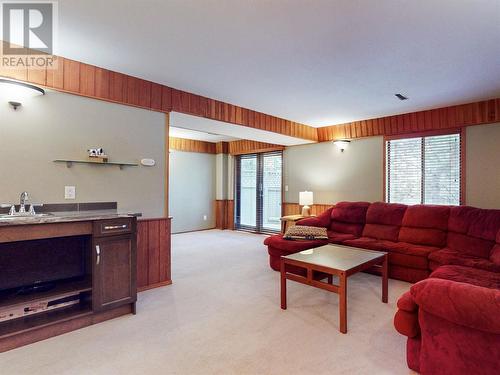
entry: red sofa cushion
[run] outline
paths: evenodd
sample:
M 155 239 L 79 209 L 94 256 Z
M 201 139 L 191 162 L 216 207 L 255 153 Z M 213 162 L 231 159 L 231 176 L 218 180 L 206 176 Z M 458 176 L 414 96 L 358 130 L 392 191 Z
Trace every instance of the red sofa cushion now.
M 400 227 L 401 226 L 403 217 L 407 208 L 407 205 L 379 202 L 375 202 L 370 205 L 367 211 L 366 220 L 366 224 L 362 233 L 363 237 L 369 237 L 384 240 L 397 241 Z
M 403 218 L 402 225 L 400 230 L 398 239 L 401 241 L 415 244 L 442 247 L 446 246 L 447 232 L 447 228 L 450 210 L 449 206 L 423 205 L 416 205 L 408 207 Z
M 335 232 L 344 233 L 349 233 L 357 237 L 361 236 L 366 218 L 366 212 L 371 203 L 366 202 L 338 202 L 331 211 L 331 217 L 330 230 Z
M 488 259 L 493 248 L 494 242 L 474 237 L 459 233 L 449 232 L 447 238 L 447 247 L 460 253 L 466 255 L 474 256 L 479 258 Z
M 451 249 L 464 254 L 478 257 L 488 259 L 495 244 L 495 239 L 500 228 L 500 210 L 495 210 L 481 209 L 466 206 L 462 207 L 452 207 L 450 210 L 450 217 L 448 227 L 447 247 Z
M 434 251 L 438 250 L 438 248 L 399 242 L 395 242 L 384 240 L 379 240 L 367 237 L 363 237 L 353 240 L 347 240 L 342 243 L 345 245 L 352 246 L 372 250 L 389 252 L 389 260 L 390 264 L 406 267 L 426 270 L 429 268 L 428 259 L 428 254 Z
M 365 237 L 361 237 L 356 239 L 350 240 L 345 240 L 344 245 L 362 248 L 364 249 L 375 250 L 379 250 L 380 246 L 379 247 L 379 242 L 378 240 L 374 238 Z
M 348 233 L 341 233 L 333 231 L 328 231 L 328 242 L 336 244 L 340 244 L 347 240 L 355 239 L 356 237 L 355 235 Z
M 329 228 L 332 232 L 347 233 L 352 235 L 355 237 L 360 237 L 363 230 L 364 224 L 344 223 L 345 222 L 332 221 Z
M 409 289 L 414 301 L 418 304 L 420 309 L 441 318 L 459 325 L 490 333 L 500 334 L 500 319 L 498 319 L 498 312 L 500 309 L 500 290 L 478 286 L 467 283 L 457 282 L 450 280 L 435 278 L 429 278 L 415 284 Z
M 271 254 L 274 255 L 279 255 L 295 253 L 304 250 L 328 244 L 328 240 L 287 240 L 283 238 L 283 237 L 280 233 L 279 235 L 269 236 L 263 243 L 268 246 L 271 252 L 271 249 L 279 250 L 281 254 Z
M 445 265 L 447 266 L 442 266 L 435 270 L 429 277 L 434 278 L 438 278 L 450 280 L 458 282 L 466 283 L 487 288 L 500 289 L 500 273 L 496 272 L 491 272 L 484 270 L 461 266 L 453 265 Z
M 444 248 L 429 254 L 429 259 L 431 262 L 431 269 L 435 269 L 437 266 L 433 266 L 433 262 L 439 265 L 457 265 L 476 268 L 489 271 L 496 272 L 500 272 L 500 265 L 496 264 L 490 260 L 485 258 L 479 257 L 473 255 L 461 253 L 455 250 L 448 248 Z
M 499 230 L 496 237 L 496 244 L 492 250 L 490 254 L 490 260 L 495 263 L 495 264 L 500 265 L 500 230 Z
M 331 212 L 333 208 L 333 207 L 328 208 L 326 211 L 315 217 L 310 217 L 303 219 L 299 220 L 296 224 L 298 225 L 309 226 L 321 227 L 328 228 L 330 224 L 331 220 Z
M 437 229 L 447 231 L 450 212 L 450 206 L 432 205 L 412 205 L 407 208 L 404 215 L 402 225 L 407 227 L 428 228 Z
M 366 219 L 366 213 L 370 205 L 370 202 L 340 202 L 336 204 L 331 212 L 331 219 L 337 221 L 347 223 L 364 224 Z

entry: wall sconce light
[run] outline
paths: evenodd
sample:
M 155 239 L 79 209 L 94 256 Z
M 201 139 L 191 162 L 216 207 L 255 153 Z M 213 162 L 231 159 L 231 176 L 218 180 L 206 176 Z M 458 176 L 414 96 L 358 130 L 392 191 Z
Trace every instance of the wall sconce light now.
M 339 148 L 341 152 L 345 152 L 344 151 L 349 145 L 351 141 L 349 140 L 337 140 L 333 142 L 337 148 Z
M 310 213 L 311 210 L 309 206 L 313 204 L 313 192 L 307 191 L 303 191 L 305 192 L 299 192 L 299 205 L 303 206 L 302 211 L 302 216 L 306 217 L 310 216 L 311 212 Z
M 41 88 L 27 83 L 21 82 L 5 79 L 0 79 L 0 93 L 1 97 L 6 99 L 15 111 L 21 106 L 24 99 L 41 95 L 45 95 L 45 90 Z

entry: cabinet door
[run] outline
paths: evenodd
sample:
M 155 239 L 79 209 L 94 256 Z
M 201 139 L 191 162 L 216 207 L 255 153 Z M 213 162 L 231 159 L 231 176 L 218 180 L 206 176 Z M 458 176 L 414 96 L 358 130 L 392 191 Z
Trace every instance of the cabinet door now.
M 130 303 L 135 303 L 137 298 L 136 283 L 136 248 L 135 241 L 131 235 L 118 236 L 98 238 L 94 239 L 93 244 L 94 275 L 93 280 L 93 307 L 94 311 L 104 310 Z

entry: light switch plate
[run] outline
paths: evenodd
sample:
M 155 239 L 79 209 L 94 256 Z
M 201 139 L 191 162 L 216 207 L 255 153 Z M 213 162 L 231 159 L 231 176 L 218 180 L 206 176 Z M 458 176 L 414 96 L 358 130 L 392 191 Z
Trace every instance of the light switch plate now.
M 76 199 L 76 187 L 74 186 L 65 186 L 65 199 Z
M 207 215 L 203 215 L 203 220 L 206 221 L 207 219 Z

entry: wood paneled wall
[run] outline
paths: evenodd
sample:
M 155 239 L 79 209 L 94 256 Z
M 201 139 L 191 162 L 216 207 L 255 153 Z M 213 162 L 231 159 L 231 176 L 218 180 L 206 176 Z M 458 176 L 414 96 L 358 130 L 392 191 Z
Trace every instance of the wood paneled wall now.
M 296 215 L 301 213 L 302 207 L 297 203 L 283 203 L 283 210 L 284 216 L 291 215 Z M 311 214 L 314 215 L 318 215 L 322 213 L 328 209 L 329 208 L 333 206 L 333 204 L 315 204 L 311 206 Z
M 145 219 L 137 221 L 137 286 L 139 291 L 141 291 L 165 285 L 171 284 L 171 218 L 159 218 L 157 219 Z
M 490 100 L 411 113 L 384 117 L 338 125 L 318 128 L 318 139 L 320 142 L 338 139 L 350 139 L 364 137 L 384 135 L 385 136 L 420 132 L 435 130 L 459 128 L 467 126 L 478 125 L 490 123 L 500 122 L 500 98 Z
M 254 153 L 279 150 L 284 150 L 285 146 L 254 141 L 248 140 L 239 140 L 237 141 L 233 141 L 229 142 L 229 153 L 232 155 L 236 155 Z
M 249 127 L 314 141 L 318 139 L 316 129 L 312 127 L 205 97 L 127 75 L 61 57 L 54 56 L 56 69 L 36 69 L 28 67 L 20 69 L 9 69 L 0 67 L 0 76 L 33 83 L 57 90 L 79 95 L 143 108 L 156 111 L 165 112 L 173 111 Z
M 227 142 L 218 142 L 216 145 L 216 153 L 219 154 L 228 154 L 229 152 L 229 143 Z
M 170 149 L 175 150 L 189 152 L 205 153 L 214 154 L 216 153 L 216 144 L 214 143 L 196 140 L 187 139 L 183 138 L 169 137 L 169 145 Z
M 227 229 L 234 230 L 234 200 L 215 200 L 216 229 Z

